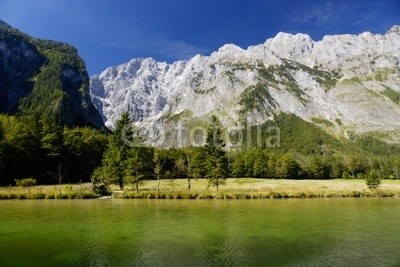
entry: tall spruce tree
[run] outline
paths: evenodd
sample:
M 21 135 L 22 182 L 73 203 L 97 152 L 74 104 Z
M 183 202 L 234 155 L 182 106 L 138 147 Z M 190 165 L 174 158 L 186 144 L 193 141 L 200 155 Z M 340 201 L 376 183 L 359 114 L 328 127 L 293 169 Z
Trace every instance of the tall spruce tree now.
M 117 121 L 115 128 L 111 136 L 107 149 L 103 155 L 102 164 L 99 169 L 94 172 L 92 177 L 92 181 L 94 184 L 94 188 L 97 188 L 96 183 L 100 182 L 101 191 L 107 191 L 102 187 L 108 187 L 109 184 L 118 184 L 121 190 L 124 188 L 124 180 L 129 157 L 129 151 L 130 147 L 124 142 L 123 136 L 127 134 L 130 131 L 131 123 L 128 113 L 123 113 L 120 120 Z
M 222 137 L 222 127 L 216 116 L 212 116 L 210 125 L 207 134 L 207 143 L 205 147 L 206 151 L 206 160 L 205 164 L 206 168 L 206 176 L 208 179 L 210 185 L 216 186 L 218 192 L 220 185 L 224 184 L 227 177 L 229 173 L 228 166 L 228 160 L 226 156 L 226 152 L 222 149 L 225 147 L 225 143 Z

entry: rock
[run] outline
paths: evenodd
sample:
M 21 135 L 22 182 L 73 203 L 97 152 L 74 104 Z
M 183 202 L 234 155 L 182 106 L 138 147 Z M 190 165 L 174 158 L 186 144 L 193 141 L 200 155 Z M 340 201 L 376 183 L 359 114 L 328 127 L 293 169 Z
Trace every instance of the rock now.
M 177 127 L 179 121 L 187 133 L 193 125 L 203 125 L 211 115 L 216 115 L 225 127 L 242 126 L 246 120 L 253 124 L 261 123 L 273 113 L 292 113 L 309 122 L 314 122 L 313 118 L 319 118 L 331 122 L 333 126 L 326 130 L 339 136 L 347 132 L 359 134 L 379 132 L 400 137 L 400 106 L 389 99 L 385 93 L 388 88 L 400 94 L 400 49 L 399 26 L 395 26 L 384 35 L 366 32 L 358 35 L 343 35 L 325 36 L 321 41 L 313 41 L 309 35 L 280 33 L 275 37 L 262 44 L 244 49 L 231 44 L 225 45 L 209 56 L 198 55 L 187 61 L 180 61 L 169 64 L 149 58 L 143 59 L 135 59 L 115 67 L 111 67 L 91 78 L 90 92 L 92 100 L 108 127 L 112 128 L 123 112 L 128 111 L 137 126 L 162 128 L 163 132 L 172 133 Z M 170 135 L 157 145 L 169 147 L 177 145 L 177 136 Z

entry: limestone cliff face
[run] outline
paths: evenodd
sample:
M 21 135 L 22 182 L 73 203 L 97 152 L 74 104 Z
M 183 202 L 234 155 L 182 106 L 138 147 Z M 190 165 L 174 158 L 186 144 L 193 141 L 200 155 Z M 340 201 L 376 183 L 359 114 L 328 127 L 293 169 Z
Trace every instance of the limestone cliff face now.
M 45 41 L 33 38 L 11 27 L 4 22 L 0 21 L 0 113 L 13 114 L 17 113 L 32 115 L 41 118 L 53 118 L 68 126 L 86 125 L 95 127 L 99 129 L 105 128 L 101 118 L 91 102 L 89 94 L 89 79 L 83 62 L 77 53 L 76 49 L 68 45 L 51 41 Z
M 198 55 L 187 61 L 180 61 L 170 64 L 156 61 L 150 58 L 133 60 L 115 67 L 110 67 L 98 75 L 92 76 L 90 91 L 93 102 L 103 118 L 106 125 L 111 128 L 122 112 L 128 111 L 133 119 L 140 125 L 160 125 L 166 129 L 173 129 L 177 120 L 188 123 L 206 121 L 212 115 L 217 115 L 225 127 L 242 124 L 244 120 L 251 124 L 260 124 L 273 114 L 284 112 L 294 114 L 307 121 L 317 124 L 333 135 L 346 137 L 352 134 L 377 134 L 387 140 L 399 142 L 400 130 L 400 26 L 395 26 L 383 35 L 366 32 L 359 35 L 347 35 L 325 36 L 321 41 L 313 41 L 308 35 L 302 34 L 293 35 L 282 33 L 262 44 L 244 49 L 231 44 L 225 45 L 209 56 Z
M 12 31 L 12 28 L 4 23 L 0 25 L 0 29 L 3 33 L 0 40 L 0 112 L 13 113 L 18 109 L 20 99 L 28 94 L 33 89 L 33 83 L 29 80 L 41 66 L 45 63 L 45 59 L 34 46 L 25 38 L 14 38 L 10 33 L 6 35 L 5 31 L 7 30 Z

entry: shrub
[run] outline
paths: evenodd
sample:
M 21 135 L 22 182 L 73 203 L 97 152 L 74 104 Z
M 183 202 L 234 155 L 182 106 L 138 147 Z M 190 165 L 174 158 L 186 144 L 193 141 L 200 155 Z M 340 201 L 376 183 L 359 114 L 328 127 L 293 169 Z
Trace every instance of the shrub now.
M 97 194 L 101 196 L 110 196 L 112 194 L 111 190 L 107 184 L 103 183 L 94 183 L 93 186 L 93 191 Z
M 37 184 L 37 180 L 32 178 L 28 178 L 24 179 L 17 179 L 15 180 L 16 186 L 23 187 L 28 187 L 33 186 Z
M 365 180 L 368 187 L 368 188 L 373 189 L 374 189 L 378 188 L 381 183 L 381 180 L 379 175 L 376 170 L 371 170 L 366 177 Z

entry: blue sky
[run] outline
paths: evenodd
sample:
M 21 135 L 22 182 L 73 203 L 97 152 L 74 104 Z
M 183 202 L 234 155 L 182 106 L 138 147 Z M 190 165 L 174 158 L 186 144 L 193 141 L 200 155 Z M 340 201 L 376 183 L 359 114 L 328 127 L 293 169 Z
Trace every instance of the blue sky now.
M 20 30 L 36 37 L 67 42 L 77 47 L 80 54 L 86 62 L 90 74 L 99 73 L 107 67 L 125 62 L 136 57 L 152 57 L 158 60 L 170 62 L 191 57 L 198 53 L 208 55 L 226 43 L 233 43 L 243 48 L 264 42 L 281 31 L 292 33 L 300 32 L 309 34 L 313 39 L 317 40 L 328 34 L 353 33 L 357 34 L 364 31 L 370 31 L 374 33 L 384 33 L 392 26 L 400 23 L 400 0 L 383 0 L 379 1 L 365 0 L 346 1 L 342 0 L 266 0 L 262 1 L 248 0 L 115 0 L 86 0 L 82 1 L 64 0 L 0 0 L 0 18 Z

